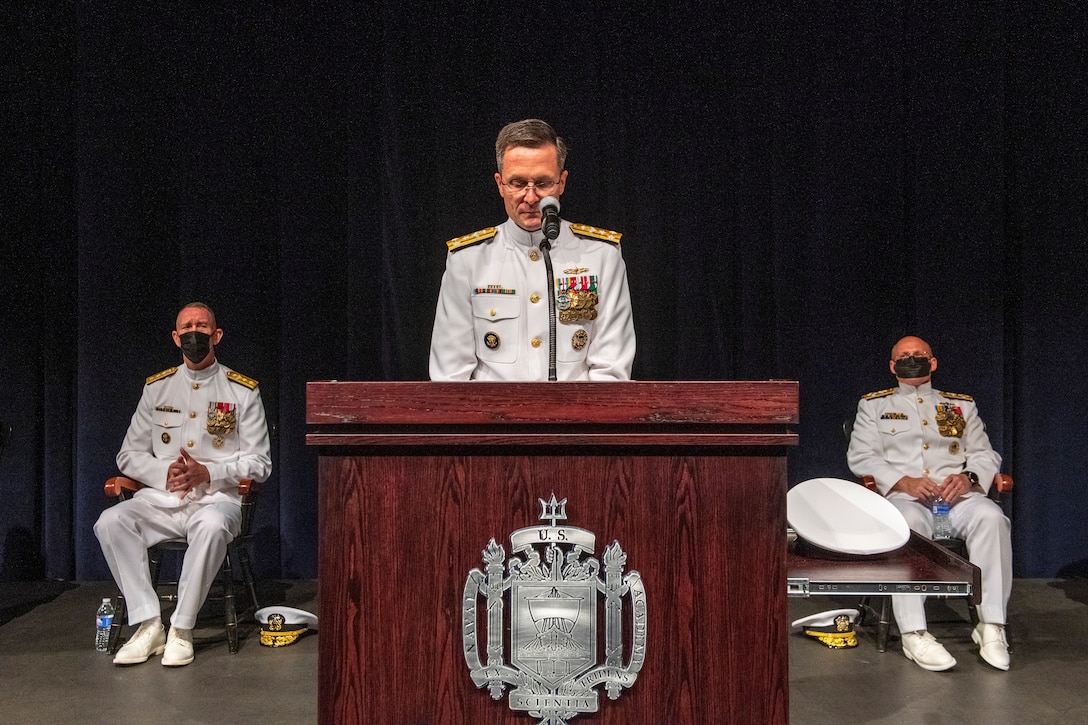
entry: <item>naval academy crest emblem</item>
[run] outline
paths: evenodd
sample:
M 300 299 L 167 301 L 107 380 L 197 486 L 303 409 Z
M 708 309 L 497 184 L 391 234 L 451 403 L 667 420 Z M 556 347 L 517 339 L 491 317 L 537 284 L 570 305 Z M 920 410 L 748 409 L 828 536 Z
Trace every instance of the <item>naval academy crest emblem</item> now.
M 600 562 L 595 556 L 595 535 L 588 530 L 556 523 L 566 519 L 566 498 L 558 502 L 553 493 L 549 501 L 538 499 L 543 509 L 540 518 L 550 524 L 519 529 L 510 535 L 513 554 L 504 567 L 505 550 L 492 539 L 482 553 L 484 568 L 468 572 L 462 604 L 463 653 L 476 687 L 487 686 L 493 699 L 500 700 L 508 684 L 513 686 L 509 699 L 510 708 L 540 719 L 539 725 L 564 725 L 580 712 L 598 712 L 598 687 L 601 683 L 611 700 L 633 684 L 645 660 L 647 618 L 644 586 L 638 571 L 623 573 L 627 555 L 616 541 L 604 549 Z M 623 621 L 625 607 L 631 620 L 630 660 L 624 664 Z M 597 662 L 601 647 L 598 632 L 598 599 L 603 596 L 604 662 Z M 486 663 L 481 660 L 477 627 L 487 623 Z M 509 618 L 510 643 L 504 643 L 504 606 L 511 606 Z

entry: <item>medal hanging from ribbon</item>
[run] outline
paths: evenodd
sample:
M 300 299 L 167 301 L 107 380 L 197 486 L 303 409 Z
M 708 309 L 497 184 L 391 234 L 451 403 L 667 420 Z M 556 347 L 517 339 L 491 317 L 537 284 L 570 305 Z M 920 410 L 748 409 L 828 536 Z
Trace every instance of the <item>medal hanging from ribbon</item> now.
M 560 277 L 556 279 L 557 307 L 560 311 L 559 316 L 560 322 L 573 323 L 582 320 L 593 320 L 597 318 L 598 288 L 598 277 L 594 275 L 578 275 L 580 276 Z
M 208 407 L 206 428 L 208 433 L 214 436 L 212 443 L 215 448 L 221 448 L 225 441 L 224 436 L 236 431 L 236 404 L 210 401 Z
M 941 403 L 936 406 L 936 413 L 935 417 L 937 422 L 940 435 L 947 437 L 955 437 L 959 438 L 963 436 L 965 427 L 965 420 L 962 414 L 962 410 L 959 406 L 947 403 Z

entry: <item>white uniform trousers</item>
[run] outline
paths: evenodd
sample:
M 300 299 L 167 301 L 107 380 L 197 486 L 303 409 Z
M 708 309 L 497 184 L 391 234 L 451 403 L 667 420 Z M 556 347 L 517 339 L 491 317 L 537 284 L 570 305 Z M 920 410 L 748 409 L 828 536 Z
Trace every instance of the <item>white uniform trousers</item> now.
M 980 568 L 982 577 L 982 596 L 977 611 L 981 623 L 1006 624 L 1006 607 L 1010 596 L 1013 576 L 1012 570 L 1011 525 L 1001 508 L 984 494 L 972 491 L 951 506 L 949 517 L 953 536 L 966 540 L 969 561 Z M 910 529 L 928 538 L 932 538 L 932 513 L 928 507 L 905 493 L 893 492 L 886 497 L 904 516 Z M 917 595 L 897 595 L 892 597 L 893 610 L 900 632 L 909 632 L 927 629 L 924 605 L 925 596 Z
M 228 545 L 240 531 L 241 509 L 239 504 L 228 502 L 202 504 L 192 503 L 175 508 L 157 507 L 137 497 L 108 507 L 99 517 L 94 530 L 115 581 L 125 598 L 129 624 L 136 624 L 161 614 L 160 602 L 150 578 L 148 547 L 169 539 L 185 539 L 188 543 L 178 584 L 178 600 L 170 621 L 173 626 L 185 629 L 194 629 L 197 615 L 222 564 Z

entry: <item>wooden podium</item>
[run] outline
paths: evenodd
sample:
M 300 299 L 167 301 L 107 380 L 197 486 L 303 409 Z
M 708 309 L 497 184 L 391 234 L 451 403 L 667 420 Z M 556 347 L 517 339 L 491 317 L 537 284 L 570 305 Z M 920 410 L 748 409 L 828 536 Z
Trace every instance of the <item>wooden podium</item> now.
M 599 549 L 617 540 L 644 582 L 648 624 L 645 660 L 637 681 L 614 701 L 601 692 L 598 712 L 575 716 L 570 723 L 785 723 L 788 719 L 786 548 L 786 450 L 797 443 L 798 387 L 796 382 L 453 383 L 332 381 L 307 383 L 307 443 L 319 450 L 320 584 L 319 714 L 321 723 L 474 724 L 534 725 L 538 719 L 509 708 L 509 689 L 498 702 L 472 682 L 462 649 L 462 599 L 469 571 L 483 566 L 482 554 L 492 537 L 510 553 L 510 533 L 540 523 L 541 499 L 567 499 L 567 524 L 594 532 Z M 625 620 L 625 662 L 629 657 L 631 623 Z

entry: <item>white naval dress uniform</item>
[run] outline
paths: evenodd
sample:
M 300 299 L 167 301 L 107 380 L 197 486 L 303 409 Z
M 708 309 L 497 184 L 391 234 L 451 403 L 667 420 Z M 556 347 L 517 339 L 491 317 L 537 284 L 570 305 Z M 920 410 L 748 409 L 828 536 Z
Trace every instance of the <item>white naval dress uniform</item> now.
M 543 256 L 537 244 L 544 238 L 541 231 L 527 232 L 508 219 L 503 225 L 464 238 L 450 242 L 432 336 L 429 367 L 431 380 L 543 381 L 548 379 L 549 301 L 548 279 Z M 559 235 L 552 245 L 551 256 L 557 287 L 573 286 L 573 291 L 596 285 L 595 319 L 561 320 L 557 309 L 556 360 L 558 380 L 629 380 L 635 349 L 635 338 L 625 264 L 617 242 L 620 235 L 563 221 Z M 614 238 L 614 243 L 593 236 Z
M 987 491 L 1000 467 L 1001 457 L 993 450 L 972 398 L 936 391 L 928 381 L 917 387 L 900 383 L 897 388 L 870 394 L 860 400 L 848 451 L 848 466 L 856 476 L 872 475 L 879 490 L 904 515 L 911 529 L 929 538 L 932 534 L 932 515 L 926 504 L 903 492 L 890 490 L 902 476 L 927 477 L 939 484 L 951 473 L 976 472 L 980 485 Z M 952 505 L 949 516 L 953 535 L 966 541 L 970 560 L 982 570 L 982 593 L 979 620 L 991 624 L 1005 624 L 1006 608 L 1012 585 L 1012 556 L 1009 520 L 998 505 L 984 494 L 972 490 Z M 893 608 L 900 631 L 907 632 L 926 629 L 924 597 L 913 595 L 893 596 Z M 939 412 L 962 417 L 963 425 L 942 426 L 936 418 Z
M 193 629 L 198 612 L 221 565 L 227 546 L 238 533 L 242 514 L 236 485 L 244 477 L 263 482 L 271 473 L 270 444 L 263 405 L 255 382 L 216 362 L 201 371 L 183 366 L 149 377 L 116 460 L 122 473 L 147 485 L 131 499 L 109 507 L 101 514 L 94 528 L 115 581 L 125 597 L 129 624 L 135 624 L 160 614 L 160 603 L 149 576 L 147 547 L 175 537 L 189 540 L 178 585 L 178 600 L 170 621 L 177 628 Z M 210 483 L 192 490 L 185 498 L 166 490 L 168 466 L 179 457 L 181 447 L 209 469 Z M 234 410 L 235 431 L 216 435 L 208 431 L 209 412 Z

